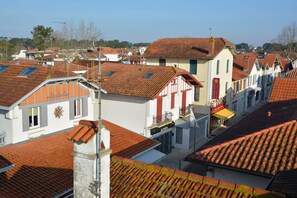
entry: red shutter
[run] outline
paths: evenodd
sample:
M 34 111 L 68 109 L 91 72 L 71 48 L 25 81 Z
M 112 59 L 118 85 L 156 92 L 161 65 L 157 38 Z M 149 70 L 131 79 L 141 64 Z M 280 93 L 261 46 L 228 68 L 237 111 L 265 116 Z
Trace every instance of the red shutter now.
M 212 95 L 212 99 L 218 99 L 219 97 L 220 79 L 218 78 L 214 78 L 213 81 Z
M 162 120 L 162 108 L 163 98 L 162 97 L 158 97 L 157 100 L 157 110 L 156 115 L 157 119 L 157 123 L 160 123 Z
M 171 109 L 174 109 L 175 105 L 175 93 L 171 93 Z

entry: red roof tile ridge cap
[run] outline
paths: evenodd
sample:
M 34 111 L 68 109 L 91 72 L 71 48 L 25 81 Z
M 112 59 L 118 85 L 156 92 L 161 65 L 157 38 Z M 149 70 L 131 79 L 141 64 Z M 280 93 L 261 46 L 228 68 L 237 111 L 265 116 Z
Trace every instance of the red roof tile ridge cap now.
M 81 125 L 88 126 L 95 129 L 96 128 L 98 127 L 98 122 L 97 121 L 85 120 L 80 120 L 79 123 Z

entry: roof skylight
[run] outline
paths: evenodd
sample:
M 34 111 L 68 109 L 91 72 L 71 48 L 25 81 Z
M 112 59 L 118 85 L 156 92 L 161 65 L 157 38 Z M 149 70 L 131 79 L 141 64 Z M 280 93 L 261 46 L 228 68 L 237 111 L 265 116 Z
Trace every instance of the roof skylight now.
M 7 69 L 9 67 L 7 66 L 0 65 L 0 73 L 1 73 Z
M 110 71 L 105 75 L 111 77 L 115 72 L 116 71 Z
M 34 72 L 37 68 L 26 68 L 22 73 L 21 71 L 20 76 L 28 76 Z
M 148 73 L 143 77 L 146 78 L 151 78 L 153 75 L 153 73 Z

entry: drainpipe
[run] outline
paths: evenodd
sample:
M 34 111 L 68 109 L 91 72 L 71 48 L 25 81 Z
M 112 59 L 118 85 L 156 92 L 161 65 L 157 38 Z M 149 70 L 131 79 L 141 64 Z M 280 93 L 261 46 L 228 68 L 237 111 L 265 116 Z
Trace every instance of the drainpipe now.
M 101 131 L 102 127 L 101 112 L 101 64 L 100 60 L 101 58 L 100 51 L 100 47 L 98 47 L 98 127 L 98 131 L 96 134 L 96 178 L 95 182 L 96 186 L 96 197 L 102 197 L 100 196 L 101 194 Z

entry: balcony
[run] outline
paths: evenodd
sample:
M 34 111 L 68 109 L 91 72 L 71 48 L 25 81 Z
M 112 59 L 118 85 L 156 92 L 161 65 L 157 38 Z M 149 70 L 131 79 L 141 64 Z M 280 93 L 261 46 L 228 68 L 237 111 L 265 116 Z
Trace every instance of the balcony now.
M 153 125 L 151 126 L 158 127 L 168 124 L 172 122 L 172 113 L 170 112 L 166 112 L 166 113 L 159 116 L 153 116 Z
M 179 111 L 179 116 L 181 117 L 185 117 L 191 114 L 191 105 L 189 105 L 184 108 L 180 108 Z

